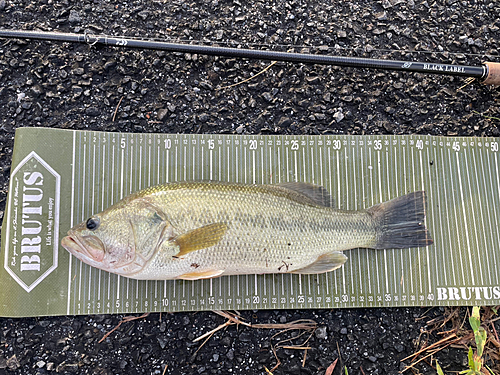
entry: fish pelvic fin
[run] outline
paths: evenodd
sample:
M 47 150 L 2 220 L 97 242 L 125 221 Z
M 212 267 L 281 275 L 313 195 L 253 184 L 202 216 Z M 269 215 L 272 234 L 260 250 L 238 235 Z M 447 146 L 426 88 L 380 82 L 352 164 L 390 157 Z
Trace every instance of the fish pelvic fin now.
M 187 280 L 195 280 L 212 278 L 220 276 L 224 273 L 224 270 L 205 270 L 207 271 L 194 272 L 186 273 L 181 275 L 177 277 L 178 279 Z
M 228 228 L 227 224 L 221 223 L 215 223 L 213 224 L 207 225 L 190 231 L 175 238 L 174 241 L 179 247 L 179 253 L 175 256 L 180 257 L 192 252 L 213 246 L 220 242 L 220 241 L 225 234 Z
M 298 270 L 292 271 L 289 273 L 300 274 L 318 274 L 332 271 L 342 266 L 346 262 L 348 258 L 344 254 L 340 252 L 334 252 L 328 253 L 319 256 L 317 260 L 311 264 Z
M 371 207 L 367 211 L 372 217 L 377 228 L 377 239 L 375 244 L 369 247 L 376 249 L 426 247 L 434 243 L 429 232 L 425 225 L 426 205 L 426 195 L 424 191 L 417 191 Z

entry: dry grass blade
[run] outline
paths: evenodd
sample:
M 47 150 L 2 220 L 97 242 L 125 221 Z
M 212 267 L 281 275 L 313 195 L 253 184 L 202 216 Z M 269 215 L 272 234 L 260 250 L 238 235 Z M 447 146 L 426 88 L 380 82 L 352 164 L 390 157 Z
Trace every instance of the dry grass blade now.
M 262 74 L 278 62 L 276 60 L 269 65 L 258 73 L 240 82 L 238 82 L 234 84 L 218 88 L 216 88 L 216 90 L 220 90 L 233 87 L 244 83 L 249 81 Z
M 213 334 L 219 330 L 224 328 L 230 325 L 237 324 L 230 321 L 228 321 L 220 325 L 216 328 L 204 334 L 193 340 L 193 342 L 197 342 L 202 340 L 207 337 L 210 338 Z
M 112 120 L 114 123 L 118 110 L 118 109 L 124 97 L 125 96 L 122 96 L 117 105 L 113 116 Z
M 306 350 L 311 349 L 312 349 L 312 347 L 298 346 L 280 346 L 280 348 L 287 349 Z
M 314 320 L 303 319 L 302 320 L 298 320 L 287 323 L 263 324 L 255 324 L 249 325 L 253 328 L 268 329 L 296 330 L 304 330 L 308 331 L 317 329 L 317 324 Z
M 467 325 L 467 321 L 471 314 L 469 309 L 465 310 L 459 307 L 454 307 L 450 308 L 445 308 L 444 314 L 428 321 L 426 330 L 422 331 L 421 335 L 426 335 L 428 341 L 432 333 L 445 337 L 431 345 L 427 345 L 427 341 L 419 345 L 420 349 L 413 354 L 401 360 L 403 361 L 411 359 L 411 364 L 405 368 L 402 372 L 412 369 L 413 372 L 418 372 L 415 366 L 419 363 L 423 361 L 429 364 L 428 359 L 447 347 L 467 350 L 470 346 L 475 347 L 475 335 L 472 329 Z M 500 342 L 497 331 L 493 323 L 500 318 L 497 315 L 498 307 L 483 307 L 484 312 L 481 317 L 481 325 L 487 332 L 487 338 L 484 344 L 483 356 L 485 361 L 492 361 L 488 368 L 489 374 L 494 373 L 500 373 L 500 366 L 498 363 L 500 360 Z M 487 372 L 485 366 L 481 371 Z
M 426 351 L 428 351 L 438 346 L 443 344 L 452 339 L 457 338 L 457 334 L 453 334 L 449 336 L 444 338 L 433 344 L 426 347 L 422 348 L 418 351 L 402 359 L 401 361 L 404 361 L 413 357 L 416 357 Z M 459 340 L 460 339 L 453 341 L 455 342 Z
M 143 315 L 136 317 L 138 316 L 129 316 L 122 318 L 122 319 L 118 324 L 118 325 L 114 327 L 111 331 L 107 332 L 98 342 L 99 343 L 103 342 L 110 334 L 119 328 L 122 324 L 127 322 L 144 318 L 148 316 L 149 315 L 149 311 L 148 313 L 144 313 Z
M 280 341 L 274 345 L 271 345 L 272 352 L 276 359 L 277 363 L 270 371 L 264 366 L 266 373 L 271 374 L 278 368 L 281 363 L 277 355 L 276 350 L 280 348 L 296 350 L 304 350 L 304 356 L 302 364 L 304 368 L 308 350 L 313 348 L 306 345 L 314 333 L 317 327 L 317 323 L 313 320 L 305 319 L 294 321 L 287 323 L 255 324 L 244 322 L 243 320 L 238 314 L 227 311 L 222 311 L 216 310 L 213 312 L 227 319 L 227 321 L 214 329 L 196 338 L 193 342 L 197 342 L 205 339 L 205 340 L 198 349 L 195 354 L 199 351 L 204 344 L 212 337 L 214 333 L 231 325 L 243 325 L 250 328 L 261 329 L 275 329 L 280 331 L 271 337 L 271 341 L 275 338 L 287 332 L 294 330 L 302 331 L 300 334 Z M 307 333 L 309 333 L 308 337 L 301 343 L 297 345 L 284 345 L 300 338 Z
M 471 77 L 468 77 L 464 82 L 465 84 L 463 86 L 459 87 L 457 91 L 460 90 L 461 90 L 475 81 L 475 78 Z

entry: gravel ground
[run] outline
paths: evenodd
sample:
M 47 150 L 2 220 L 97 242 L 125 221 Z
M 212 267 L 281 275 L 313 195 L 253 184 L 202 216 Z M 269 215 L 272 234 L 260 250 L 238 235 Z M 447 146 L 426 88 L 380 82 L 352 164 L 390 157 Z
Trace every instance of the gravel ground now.
M 33 126 L 130 132 L 261 134 L 418 134 L 476 136 L 500 136 L 500 89 L 474 83 L 460 90 L 462 78 L 279 63 L 249 82 L 230 89 L 216 89 L 238 82 L 263 70 L 269 62 L 78 45 L 0 39 L 0 216 L 5 206 L 15 128 Z M 497 1 L 429 1 L 395 0 L 339 2 L 291 0 L 247 1 L 129 1 L 125 2 L 0 0 L 0 28 L 99 33 L 179 40 L 213 42 L 222 45 L 265 48 L 336 54 L 479 65 L 484 60 L 500 62 L 498 51 L 500 36 L 500 7 Z M 121 316 L 77 316 L 31 319 L 0 319 L 0 374 L 46 374 L 50 373 L 117 374 L 211 374 L 222 373 L 259 374 L 276 364 L 271 348 L 272 331 L 232 327 L 218 332 L 196 353 L 194 338 L 226 321 L 213 313 L 155 314 L 123 325 L 100 345 L 97 341 L 121 320 Z M 397 374 L 405 365 L 399 361 L 414 352 L 426 320 L 444 315 L 442 309 L 397 308 L 373 309 L 241 312 L 248 321 L 260 323 L 289 322 L 298 319 L 315 319 L 320 327 L 311 338 L 304 368 L 302 351 L 280 349 L 277 354 L 283 362 L 274 374 L 321 374 L 338 356 L 351 374 Z M 467 353 L 461 349 L 446 349 L 437 357 L 446 371 L 465 369 Z M 425 362 L 418 367 L 421 373 L 434 375 L 435 371 Z M 121 100 L 114 122 L 113 112 Z M 334 373 L 340 375 L 340 362 Z

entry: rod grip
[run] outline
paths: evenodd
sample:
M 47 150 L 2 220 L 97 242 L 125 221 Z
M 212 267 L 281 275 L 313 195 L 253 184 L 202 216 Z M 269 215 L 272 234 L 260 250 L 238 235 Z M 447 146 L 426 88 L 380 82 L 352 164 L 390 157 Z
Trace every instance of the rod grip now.
M 500 63 L 489 62 L 485 62 L 484 64 L 487 68 L 487 75 L 485 79 L 481 82 L 483 84 L 500 86 Z

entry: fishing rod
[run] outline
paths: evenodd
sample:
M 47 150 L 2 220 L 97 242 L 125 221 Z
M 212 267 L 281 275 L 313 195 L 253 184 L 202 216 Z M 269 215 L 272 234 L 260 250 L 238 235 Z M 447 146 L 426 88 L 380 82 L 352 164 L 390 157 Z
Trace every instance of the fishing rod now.
M 41 40 L 111 46 L 131 48 L 136 48 L 195 54 L 242 58 L 327 65 L 374 69 L 413 72 L 474 78 L 484 84 L 500 86 L 500 63 L 492 62 L 485 62 L 480 66 L 472 66 L 411 61 L 403 61 L 353 57 L 296 53 L 275 51 L 188 44 L 176 43 L 99 35 L 33 31 L 0 29 L 0 37 Z

